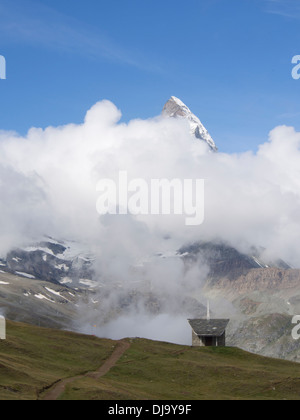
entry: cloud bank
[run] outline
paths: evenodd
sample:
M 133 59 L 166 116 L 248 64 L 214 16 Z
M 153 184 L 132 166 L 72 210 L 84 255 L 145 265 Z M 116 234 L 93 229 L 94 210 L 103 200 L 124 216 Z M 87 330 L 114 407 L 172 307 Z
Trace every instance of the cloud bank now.
M 300 229 L 299 211 L 300 207 L 300 134 L 291 127 L 282 126 L 274 129 L 265 144 L 260 146 L 257 153 L 250 152 L 241 154 L 211 154 L 205 144 L 192 138 L 184 121 L 159 117 L 146 120 L 133 120 L 127 124 L 119 123 L 121 112 L 110 101 L 101 101 L 90 109 L 81 125 L 70 124 L 62 127 L 50 127 L 44 130 L 32 128 L 24 138 L 10 132 L 0 132 L 0 152 L 1 236 L 1 245 L 3 253 L 14 241 L 27 241 L 36 236 L 47 233 L 62 237 L 71 237 L 92 243 L 100 248 L 104 240 L 108 250 L 111 242 L 117 242 L 119 250 L 124 249 L 135 259 L 160 251 L 175 250 L 185 242 L 219 237 L 237 246 L 253 245 L 266 247 L 292 262 L 296 266 L 300 267 L 300 252 L 297 246 Z M 99 179 L 108 178 L 117 181 L 120 170 L 126 170 L 130 179 L 142 178 L 149 182 L 153 179 L 205 179 L 205 222 L 200 226 L 186 226 L 181 216 L 109 216 L 100 218 L 96 210 L 97 193 L 96 186 Z
M 0 131 L 0 252 L 3 256 L 13 246 L 24 245 L 47 234 L 59 239 L 72 239 L 87 244 L 97 257 L 97 267 L 100 283 L 104 279 L 115 284 L 139 283 L 141 277 L 149 282 L 149 289 L 163 296 L 170 296 L 169 303 L 174 306 L 182 292 L 192 293 L 206 277 L 208 267 L 196 266 L 192 271 L 186 272 L 182 264 L 177 260 L 152 264 L 144 262 L 156 253 L 172 253 L 188 242 L 203 240 L 222 239 L 241 250 L 253 246 L 266 248 L 270 256 L 280 257 L 300 269 L 300 249 L 298 245 L 300 234 L 300 136 L 292 127 L 283 126 L 275 128 L 257 151 L 239 154 L 211 153 L 206 144 L 191 137 L 188 126 L 185 121 L 158 116 L 147 120 L 132 120 L 128 124 L 120 123 L 121 113 L 112 102 L 105 100 L 96 104 L 88 111 L 82 124 L 42 129 L 32 128 L 25 137 L 9 132 Z M 184 216 L 176 215 L 151 216 L 111 215 L 100 217 L 96 210 L 97 195 L 96 186 L 100 179 L 107 178 L 117 180 L 120 171 L 126 170 L 130 179 L 141 178 L 149 182 L 153 179 L 205 179 L 205 222 L 198 226 L 185 226 Z M 118 327 L 112 325 L 114 333 L 128 329 L 128 335 L 138 335 L 139 323 L 133 328 L 132 314 L 128 313 L 127 318 L 122 318 Z M 153 330 L 160 335 L 152 318 L 143 329 L 149 336 Z M 180 325 L 173 315 L 174 324 L 170 325 L 169 331 L 174 331 L 174 340 L 182 342 L 186 338 L 178 339 L 175 325 Z M 164 322 L 177 311 L 167 307 Z M 144 267 L 142 275 L 137 267 Z M 116 292 L 115 301 L 120 297 Z

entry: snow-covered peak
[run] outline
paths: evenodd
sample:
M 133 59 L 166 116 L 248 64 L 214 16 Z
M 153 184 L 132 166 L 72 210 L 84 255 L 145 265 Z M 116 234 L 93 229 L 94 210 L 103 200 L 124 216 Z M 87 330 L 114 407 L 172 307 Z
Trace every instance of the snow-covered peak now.
M 206 129 L 201 122 L 181 100 L 174 96 L 172 96 L 167 102 L 163 108 L 162 115 L 166 117 L 179 118 L 184 118 L 189 122 L 190 126 L 191 133 L 198 139 L 205 141 L 211 149 L 211 150 L 216 151 L 218 150 L 216 145 L 214 141 Z
M 173 96 L 169 99 L 179 105 L 180 107 L 184 107 L 188 109 L 184 103 L 178 98 L 174 96 Z

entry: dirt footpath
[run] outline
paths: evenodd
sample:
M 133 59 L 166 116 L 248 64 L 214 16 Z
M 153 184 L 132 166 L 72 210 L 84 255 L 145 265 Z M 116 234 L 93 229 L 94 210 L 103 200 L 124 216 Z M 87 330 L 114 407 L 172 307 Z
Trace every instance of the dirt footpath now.
M 43 398 L 43 400 L 49 401 L 56 400 L 60 397 L 65 390 L 66 386 L 71 383 L 81 378 L 86 377 L 90 377 L 94 379 L 98 379 L 108 373 L 111 368 L 115 366 L 118 361 L 127 350 L 129 349 L 130 345 L 127 341 L 121 339 L 118 343 L 116 348 L 112 354 L 97 371 L 93 372 L 89 372 L 84 375 L 80 375 L 75 377 L 62 380 L 57 383 L 47 392 Z

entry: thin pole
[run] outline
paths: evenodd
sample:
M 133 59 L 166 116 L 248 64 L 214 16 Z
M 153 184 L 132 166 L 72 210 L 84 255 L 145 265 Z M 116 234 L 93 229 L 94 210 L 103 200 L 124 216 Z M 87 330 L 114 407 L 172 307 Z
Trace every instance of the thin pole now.
M 207 301 L 207 319 L 209 322 L 210 318 L 210 304 L 208 299 Z

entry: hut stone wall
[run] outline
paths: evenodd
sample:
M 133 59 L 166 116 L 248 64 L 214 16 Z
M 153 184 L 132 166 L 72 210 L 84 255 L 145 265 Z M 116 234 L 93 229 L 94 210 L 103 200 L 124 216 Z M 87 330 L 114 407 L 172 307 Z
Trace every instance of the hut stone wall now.
M 225 347 L 226 346 L 226 342 L 225 331 L 224 334 L 218 337 L 214 336 L 198 336 L 193 330 L 192 332 L 192 346 L 196 347 L 215 346 Z

